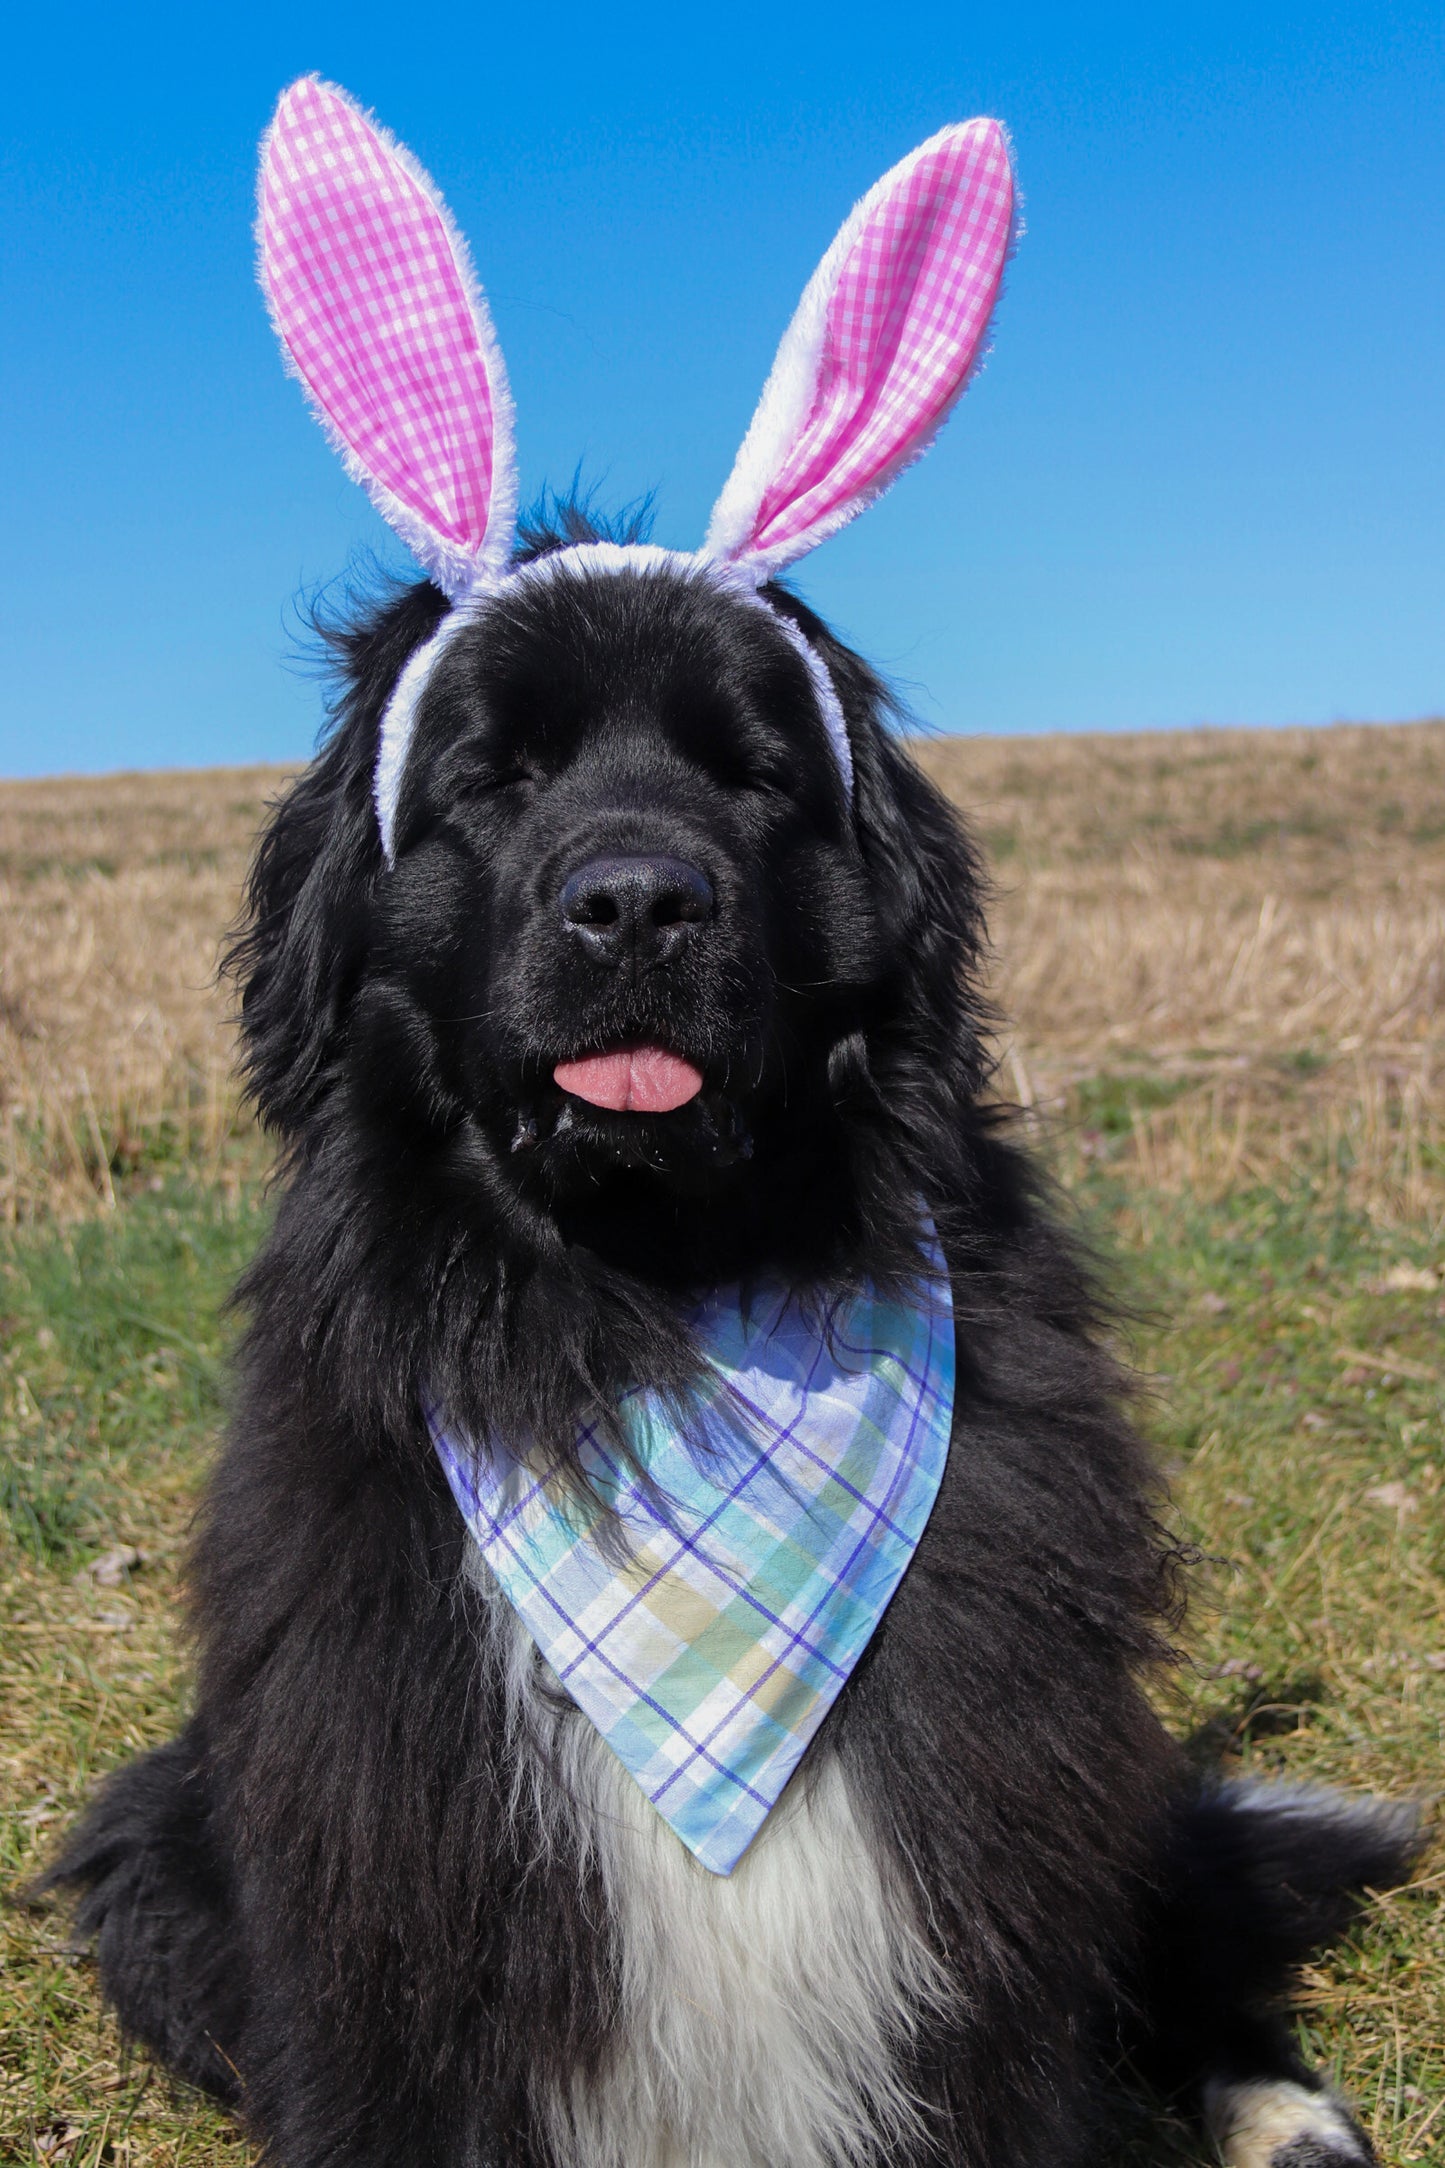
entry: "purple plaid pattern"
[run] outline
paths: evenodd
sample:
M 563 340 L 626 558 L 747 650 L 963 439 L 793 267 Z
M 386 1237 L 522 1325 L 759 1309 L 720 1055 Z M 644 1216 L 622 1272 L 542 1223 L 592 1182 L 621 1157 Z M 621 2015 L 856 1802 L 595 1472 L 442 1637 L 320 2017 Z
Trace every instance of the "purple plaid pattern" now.
M 449 591 L 462 591 L 482 552 L 493 510 L 495 437 L 509 404 L 485 311 L 440 199 L 422 171 L 336 90 L 306 77 L 282 98 L 262 158 L 260 224 L 263 283 L 284 345 L 319 410 L 387 516 Z
M 888 175 L 848 250 L 830 298 L 812 408 L 758 507 L 749 547 L 767 552 L 837 523 L 838 512 L 867 500 L 930 439 L 965 385 L 981 348 L 999 291 L 1012 233 L 1014 190 L 1006 137 L 997 122 L 977 119 L 946 131 Z
M 448 1432 L 440 1410 L 426 1410 L 434 1443 L 474 1542 L 555 1674 L 681 1840 L 710 1872 L 730 1873 L 793 1773 L 904 1575 L 937 1495 L 952 1428 L 954 1353 L 949 1281 L 935 1239 L 929 1239 L 929 1275 L 915 1302 L 887 1302 L 871 1291 L 811 1322 L 781 1293 L 742 1308 L 735 1289 L 705 1303 L 697 1327 L 708 1365 L 692 1396 L 685 1434 L 650 1393 L 626 1394 L 620 1411 L 635 1469 L 590 1425 L 577 1448 L 594 1496 L 581 1501 L 551 1474 L 493 1442 L 478 1451 Z

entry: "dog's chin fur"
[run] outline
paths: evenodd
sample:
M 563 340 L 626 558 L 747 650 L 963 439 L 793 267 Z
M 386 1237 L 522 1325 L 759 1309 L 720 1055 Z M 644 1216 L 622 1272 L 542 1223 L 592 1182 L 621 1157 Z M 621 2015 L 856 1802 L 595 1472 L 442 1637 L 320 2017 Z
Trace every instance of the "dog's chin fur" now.
M 1208 2112 L 1247 2168 L 1329 2137 L 1341 2163 L 1369 2156 L 1297 2061 L 1283 2013 L 1294 1968 L 1347 1923 L 1360 1890 L 1398 1878 L 1415 1841 L 1410 1816 L 1286 1793 L 1279 1801 L 1190 1779 L 1145 1693 L 1177 1617 L 1178 1572 L 1087 1266 L 1003 1122 L 981 1105 L 988 1072 L 980 871 L 954 815 L 894 742 L 878 680 L 781 589 L 834 678 L 854 745 L 855 800 L 845 800 L 805 669 L 769 617 L 692 582 L 626 576 L 540 584 L 454 641 L 424 700 L 398 811 L 396 871 L 383 867 L 370 794 L 379 718 L 396 675 L 443 608 L 429 586 L 406 590 L 336 637 L 346 684 L 334 734 L 263 836 L 236 952 L 247 1073 L 286 1177 L 272 1234 L 240 1291 L 248 1315 L 229 1439 L 203 1512 L 193 1575 L 197 1712 L 181 1738 L 115 1775 L 59 1860 L 123 2024 L 183 2075 L 234 2101 L 279 2168 L 904 2168 L 1099 2168 L 1111 2155 L 1111 2074 L 1128 2063 Z M 802 1296 L 912 1284 L 925 1205 L 952 1269 L 959 1381 L 949 1467 L 914 1562 L 789 1791 L 731 1878 L 694 1864 L 548 1675 L 470 1552 L 420 1415 L 426 1393 L 459 1430 L 571 1452 L 581 1418 L 611 1423 L 627 1386 L 684 1395 L 697 1366 L 688 1301 L 699 1287 L 780 1276 Z M 719 901 L 670 974 L 597 974 L 558 931 L 557 879 L 583 852 L 690 851 Z M 628 1130 L 565 1103 L 551 1070 L 597 1048 L 652 1039 L 695 1064 L 707 1087 L 690 1114 Z

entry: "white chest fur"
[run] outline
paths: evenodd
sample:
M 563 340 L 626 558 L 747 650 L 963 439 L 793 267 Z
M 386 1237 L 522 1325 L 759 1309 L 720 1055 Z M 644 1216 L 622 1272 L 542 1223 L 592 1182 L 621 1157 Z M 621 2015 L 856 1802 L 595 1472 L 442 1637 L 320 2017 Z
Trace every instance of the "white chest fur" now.
M 504 1672 L 515 1799 L 547 1846 L 596 1866 L 620 1952 L 618 2050 L 598 2082 L 551 2088 L 536 2102 L 558 2168 L 847 2168 L 893 2159 L 923 2127 L 899 2063 L 924 2011 L 944 1995 L 943 1971 L 921 1934 L 901 1868 L 872 1841 L 835 1758 L 826 1758 L 789 1788 L 731 1877 L 713 1877 L 688 1854 L 590 1723 L 573 1710 L 474 1551 L 468 1574 L 496 1604 L 494 1645 Z

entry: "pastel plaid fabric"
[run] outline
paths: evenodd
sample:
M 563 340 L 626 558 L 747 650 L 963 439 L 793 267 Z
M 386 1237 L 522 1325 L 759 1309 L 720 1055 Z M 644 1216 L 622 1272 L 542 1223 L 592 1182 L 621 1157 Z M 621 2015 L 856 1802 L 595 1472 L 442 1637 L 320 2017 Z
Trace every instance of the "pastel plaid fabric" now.
M 873 1633 L 911 1560 L 934 1503 L 949 1449 L 954 1393 L 954 1332 L 947 1272 L 930 1228 L 927 1283 L 916 1303 L 895 1305 L 870 1294 L 811 1323 L 781 1294 L 755 1299 L 745 1314 L 736 1292 L 709 1301 L 699 1320 L 709 1371 L 690 1411 L 690 1444 L 649 1392 L 626 1396 L 622 1422 L 652 1494 L 591 1428 L 580 1437 L 581 1464 L 617 1521 L 495 1444 L 474 1452 L 429 1409 L 432 1437 L 461 1512 L 488 1565 L 568 1694 L 597 1728 L 686 1847 L 713 1873 L 729 1874 L 761 1827 Z
M 440 199 L 421 170 L 336 90 L 306 77 L 284 94 L 263 153 L 260 212 L 262 277 L 278 330 L 312 397 L 393 523 L 450 592 L 464 592 L 487 532 L 492 500 L 496 407 L 507 399 L 485 314 Z
M 772 550 L 817 528 L 827 530 L 841 508 L 866 498 L 929 440 L 962 390 L 981 348 L 1000 289 L 1012 231 L 1014 192 L 1007 141 L 998 123 L 983 118 L 949 129 L 887 177 L 847 252 L 830 298 L 812 409 L 761 500 L 751 539 L 755 550 Z

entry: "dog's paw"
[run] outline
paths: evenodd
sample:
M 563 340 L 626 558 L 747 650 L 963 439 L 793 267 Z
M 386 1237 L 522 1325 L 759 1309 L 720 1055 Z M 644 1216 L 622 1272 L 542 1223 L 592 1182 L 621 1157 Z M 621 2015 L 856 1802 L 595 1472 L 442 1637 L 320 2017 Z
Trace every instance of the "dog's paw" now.
M 1226 2168 L 1374 2168 L 1377 2158 L 1372 2144 L 1337 2096 L 1289 2081 L 1265 2080 L 1246 2083 L 1215 2082 L 1207 2088 L 1205 2102 L 1206 2123 Z
M 1306 2135 L 1269 2155 L 1269 2168 L 1363 2168 L 1363 2164 L 1377 2162 L 1375 2151 L 1363 2134 L 1352 2133 L 1347 2140 L 1348 2150 L 1340 2150 L 1340 2144 L 1331 2139 L 1322 2140 Z

